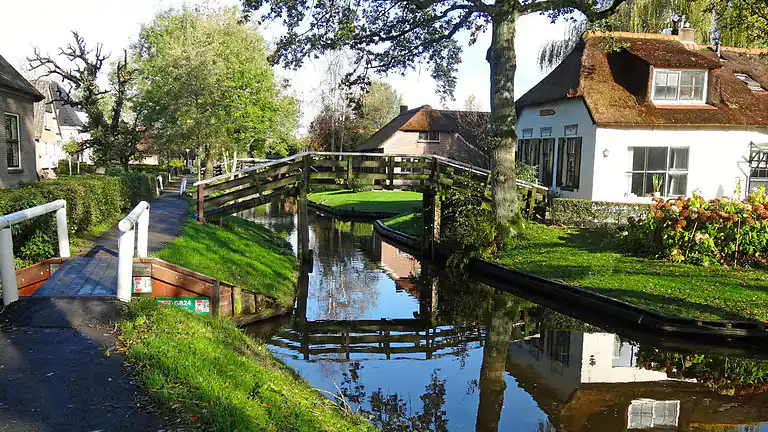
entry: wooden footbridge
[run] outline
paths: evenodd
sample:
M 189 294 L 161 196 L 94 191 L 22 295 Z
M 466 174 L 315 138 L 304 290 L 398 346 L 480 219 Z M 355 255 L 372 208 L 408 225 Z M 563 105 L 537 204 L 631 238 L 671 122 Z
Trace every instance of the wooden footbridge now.
M 197 190 L 198 205 L 196 217 L 201 222 L 211 219 L 217 219 L 268 203 L 274 199 L 288 196 L 300 198 L 299 218 L 306 218 L 306 194 L 311 190 L 346 189 L 361 184 L 374 189 L 422 191 L 424 198 L 423 206 L 425 251 L 431 248 L 432 240 L 439 236 L 440 200 L 435 198 L 438 187 L 475 188 L 483 191 L 487 199 L 491 198 L 492 176 L 489 170 L 435 155 L 321 152 L 306 152 L 281 159 L 257 164 L 240 170 L 195 183 Z M 544 217 L 547 195 L 547 188 L 519 181 L 517 183 L 524 215 L 530 219 Z

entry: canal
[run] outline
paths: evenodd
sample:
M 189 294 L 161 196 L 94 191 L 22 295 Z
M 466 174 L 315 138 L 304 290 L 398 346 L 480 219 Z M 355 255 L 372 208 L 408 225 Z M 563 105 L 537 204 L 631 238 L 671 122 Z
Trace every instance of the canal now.
M 608 329 L 583 322 L 510 293 L 494 289 L 465 276 L 437 269 L 379 238 L 371 223 L 345 221 L 311 213 L 309 246 L 314 252 L 313 264 L 305 268 L 299 280 L 299 294 L 293 316 L 245 329 L 255 337 L 266 341 L 275 354 L 300 373 L 309 383 L 352 411 L 361 412 L 383 431 L 606 431 L 651 430 L 768 432 L 768 361 L 711 350 L 675 351 L 646 340 L 639 344 L 618 329 Z M 241 215 L 283 233 L 296 247 L 297 229 L 290 201 L 256 209 Z

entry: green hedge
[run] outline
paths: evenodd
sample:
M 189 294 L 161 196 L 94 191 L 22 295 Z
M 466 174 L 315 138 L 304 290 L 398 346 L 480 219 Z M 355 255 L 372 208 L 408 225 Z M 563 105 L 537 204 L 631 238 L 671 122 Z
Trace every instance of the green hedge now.
M 155 197 L 155 183 L 153 177 L 141 174 L 128 174 L 117 177 L 94 175 L 86 175 L 39 182 L 16 188 L 0 188 L 0 215 L 14 212 L 59 199 L 67 200 L 68 228 L 71 236 L 83 235 L 98 225 L 125 214 L 131 207 L 140 201 Z M 13 226 L 14 253 L 16 258 L 16 267 L 21 268 L 58 255 L 54 215 L 50 214 Z
M 646 215 L 652 204 L 607 202 L 565 198 L 555 198 L 551 205 L 551 219 L 554 224 L 559 225 L 590 228 L 609 225 L 623 225 L 628 223 L 628 217 L 640 218 Z
M 135 164 L 129 164 L 129 172 L 152 174 L 156 176 L 160 174 L 166 174 L 169 170 L 169 166 L 159 165 Z M 69 162 L 65 159 L 59 160 L 57 174 L 58 176 L 69 176 Z M 80 174 L 91 174 L 96 172 L 96 166 L 92 164 L 80 163 Z M 78 167 L 76 162 L 72 162 L 72 175 L 77 175 L 77 171 Z M 106 168 L 115 168 L 122 171 L 122 165 L 112 165 Z

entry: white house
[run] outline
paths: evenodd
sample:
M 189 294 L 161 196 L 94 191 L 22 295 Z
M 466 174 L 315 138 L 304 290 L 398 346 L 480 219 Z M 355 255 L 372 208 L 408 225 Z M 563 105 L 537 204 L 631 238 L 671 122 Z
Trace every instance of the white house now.
M 699 193 L 708 198 L 731 195 L 741 186 L 742 195 L 753 187 L 768 184 L 768 138 L 768 69 L 767 50 L 704 46 L 693 43 L 693 29 L 682 29 L 679 35 L 618 33 L 588 35 L 546 78 L 517 100 L 518 161 L 539 166 L 541 184 L 558 188 L 563 196 L 601 201 L 628 202 L 648 201 L 653 194 L 669 197 Z

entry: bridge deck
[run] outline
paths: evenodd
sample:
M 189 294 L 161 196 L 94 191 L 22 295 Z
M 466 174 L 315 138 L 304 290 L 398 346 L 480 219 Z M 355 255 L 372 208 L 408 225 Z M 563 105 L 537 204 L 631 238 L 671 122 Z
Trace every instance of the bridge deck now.
M 106 296 L 113 297 L 117 295 L 117 272 L 118 262 L 117 258 L 79 257 L 67 261 L 32 295 L 37 296 Z

